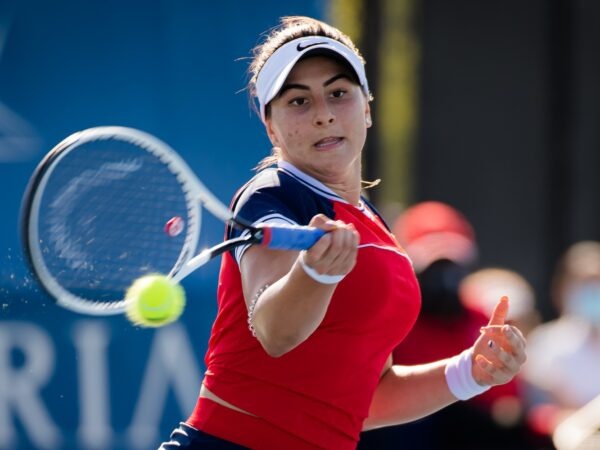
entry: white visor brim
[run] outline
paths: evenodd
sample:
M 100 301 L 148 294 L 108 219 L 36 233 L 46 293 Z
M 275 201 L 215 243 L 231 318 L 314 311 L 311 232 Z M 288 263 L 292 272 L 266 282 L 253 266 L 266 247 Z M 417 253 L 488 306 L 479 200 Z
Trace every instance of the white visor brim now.
M 295 39 L 283 45 L 271 55 L 259 72 L 256 83 L 256 94 L 259 104 L 261 118 L 264 122 L 266 115 L 266 105 L 276 97 L 295 64 L 306 54 L 318 49 L 328 50 L 340 56 L 349 63 L 355 72 L 362 89 L 367 96 L 369 91 L 363 63 L 357 54 L 345 45 L 336 40 L 321 36 L 310 36 Z

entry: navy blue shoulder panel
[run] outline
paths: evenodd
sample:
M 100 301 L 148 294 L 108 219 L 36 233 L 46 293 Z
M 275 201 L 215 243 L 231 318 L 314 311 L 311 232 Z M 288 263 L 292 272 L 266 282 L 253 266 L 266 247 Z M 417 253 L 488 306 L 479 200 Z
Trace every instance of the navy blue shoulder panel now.
M 256 175 L 237 192 L 231 205 L 234 214 L 252 223 L 267 219 L 279 219 L 302 225 L 307 225 L 314 215 L 321 213 L 333 219 L 334 213 L 332 201 L 319 195 L 284 172 L 275 168 L 267 168 Z M 237 237 L 240 231 L 228 227 L 227 238 Z
M 390 233 L 392 231 L 391 230 L 389 226 L 385 220 L 381 215 L 379 212 L 371 202 L 363 196 L 360 197 L 363 202 L 373 213 L 377 215 L 377 216 L 381 222 Z

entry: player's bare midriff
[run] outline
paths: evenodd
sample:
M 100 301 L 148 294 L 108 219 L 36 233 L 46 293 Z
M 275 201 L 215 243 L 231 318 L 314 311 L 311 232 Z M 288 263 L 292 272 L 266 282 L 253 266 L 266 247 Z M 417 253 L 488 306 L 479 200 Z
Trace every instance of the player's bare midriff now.
M 220 405 L 241 413 L 256 417 L 255 415 L 248 412 L 222 399 L 213 393 L 212 393 L 203 383 L 200 390 L 200 397 L 205 398 L 214 402 Z

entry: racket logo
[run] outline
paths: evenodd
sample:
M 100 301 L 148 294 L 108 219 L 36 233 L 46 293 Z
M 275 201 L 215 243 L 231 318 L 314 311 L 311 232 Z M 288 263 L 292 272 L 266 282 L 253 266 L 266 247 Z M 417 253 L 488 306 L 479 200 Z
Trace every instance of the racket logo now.
M 185 226 L 185 222 L 183 218 L 179 216 L 175 216 L 168 221 L 167 222 L 164 229 L 166 234 L 171 237 L 178 236 L 184 230 Z

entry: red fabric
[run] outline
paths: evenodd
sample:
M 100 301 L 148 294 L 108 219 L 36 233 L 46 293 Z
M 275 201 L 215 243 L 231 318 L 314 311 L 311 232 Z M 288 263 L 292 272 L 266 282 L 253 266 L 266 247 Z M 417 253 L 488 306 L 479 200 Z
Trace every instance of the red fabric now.
M 199 398 L 194 412 L 186 423 L 213 436 L 224 438 L 230 442 L 256 450 L 315 450 L 314 445 L 300 438 L 294 436 L 281 429 L 275 427 L 271 424 L 258 418 L 242 413 L 220 405 L 206 398 Z
M 206 358 L 207 369 L 204 384 L 217 396 L 259 417 L 273 428 L 309 441 L 313 447 L 341 450 L 355 448 L 385 361 L 413 326 L 420 306 L 418 285 L 411 264 L 392 236 L 376 218 L 370 218 L 353 206 L 339 202 L 334 202 L 335 219 L 354 223 L 360 235 L 360 247 L 355 268 L 337 287 L 324 320 L 316 331 L 297 348 L 278 358 L 269 357 L 247 328 L 247 312 L 241 289 L 239 268 L 230 254 L 225 255 L 222 263 L 218 296 L 219 310 L 213 329 Z M 190 418 L 190 424 L 201 429 L 205 420 L 204 411 L 199 407 Z M 229 439 L 229 430 L 221 430 L 220 438 Z M 253 434 L 252 425 L 246 432 Z

